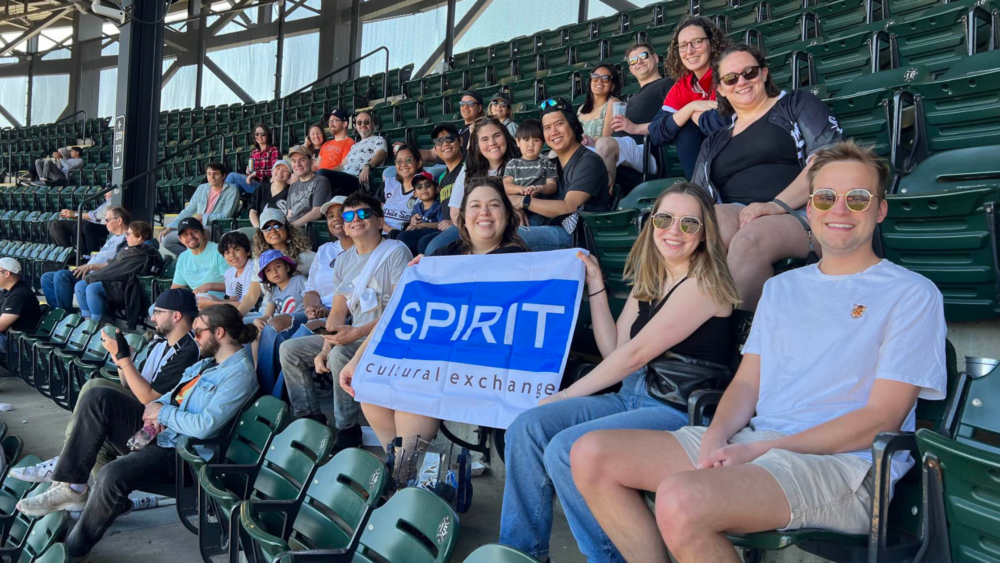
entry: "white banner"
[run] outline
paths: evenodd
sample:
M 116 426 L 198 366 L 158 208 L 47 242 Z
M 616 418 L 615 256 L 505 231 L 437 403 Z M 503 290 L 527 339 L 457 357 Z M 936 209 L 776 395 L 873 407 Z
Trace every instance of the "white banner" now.
M 544 252 L 424 258 L 405 272 L 388 305 L 355 372 L 352 384 L 358 401 L 451 421 L 505 428 L 520 412 L 537 405 L 540 399 L 557 392 L 568 354 L 582 296 L 585 267 L 576 256 L 577 249 Z

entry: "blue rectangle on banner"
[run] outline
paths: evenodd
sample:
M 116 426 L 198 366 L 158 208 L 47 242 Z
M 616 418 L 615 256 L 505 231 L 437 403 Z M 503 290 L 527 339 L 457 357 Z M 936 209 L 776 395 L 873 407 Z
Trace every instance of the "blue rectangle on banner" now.
M 561 369 L 566 343 L 572 332 L 579 281 L 556 280 L 437 284 L 420 281 L 412 281 L 403 286 L 403 293 L 374 353 L 384 358 L 446 361 L 504 369 L 556 373 Z

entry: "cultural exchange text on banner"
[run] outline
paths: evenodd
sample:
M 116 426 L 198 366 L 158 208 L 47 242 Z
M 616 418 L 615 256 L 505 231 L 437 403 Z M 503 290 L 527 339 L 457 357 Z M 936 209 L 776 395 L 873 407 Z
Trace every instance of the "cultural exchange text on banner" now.
M 569 351 L 582 294 L 585 269 L 574 249 L 545 252 L 427 258 L 404 273 L 355 371 L 352 384 L 358 401 L 442 419 L 505 429 L 519 413 L 536 405 L 543 397 L 556 393 Z

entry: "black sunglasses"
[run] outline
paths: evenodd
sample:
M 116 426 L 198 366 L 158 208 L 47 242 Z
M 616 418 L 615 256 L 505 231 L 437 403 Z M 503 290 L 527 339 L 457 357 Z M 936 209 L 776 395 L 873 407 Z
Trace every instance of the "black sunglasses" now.
M 748 81 L 756 79 L 759 75 L 761 70 L 760 66 L 747 66 L 742 72 L 734 73 L 728 73 L 720 78 L 721 83 L 727 86 L 732 86 L 738 83 L 740 76 L 744 77 Z
M 345 223 L 350 223 L 354 221 L 356 216 L 360 220 L 365 220 L 370 218 L 375 214 L 371 208 L 361 208 L 356 210 L 348 211 L 343 212 L 341 215 Z
M 600 81 L 606 83 L 612 80 L 613 76 L 609 74 L 603 74 L 591 73 L 590 78 L 592 82 L 596 82 Z
M 441 146 L 445 144 L 450 144 L 456 142 L 457 137 L 450 135 L 439 137 L 433 139 L 433 144 L 436 146 Z
M 459 107 L 473 107 L 471 106 L 479 105 L 479 103 L 475 101 L 459 101 L 459 104 L 458 102 Z

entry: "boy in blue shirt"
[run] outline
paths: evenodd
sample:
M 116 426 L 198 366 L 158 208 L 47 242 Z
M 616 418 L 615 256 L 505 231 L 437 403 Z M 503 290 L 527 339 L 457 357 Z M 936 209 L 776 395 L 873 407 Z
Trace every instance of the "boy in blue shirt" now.
M 418 254 L 417 247 L 419 241 L 425 237 L 439 233 L 438 227 L 443 218 L 442 215 L 443 209 L 438 197 L 438 184 L 432 177 L 416 176 L 413 180 L 415 194 L 417 201 L 412 210 L 412 214 L 408 228 L 397 236 L 397 240 L 406 244 L 414 255 Z

